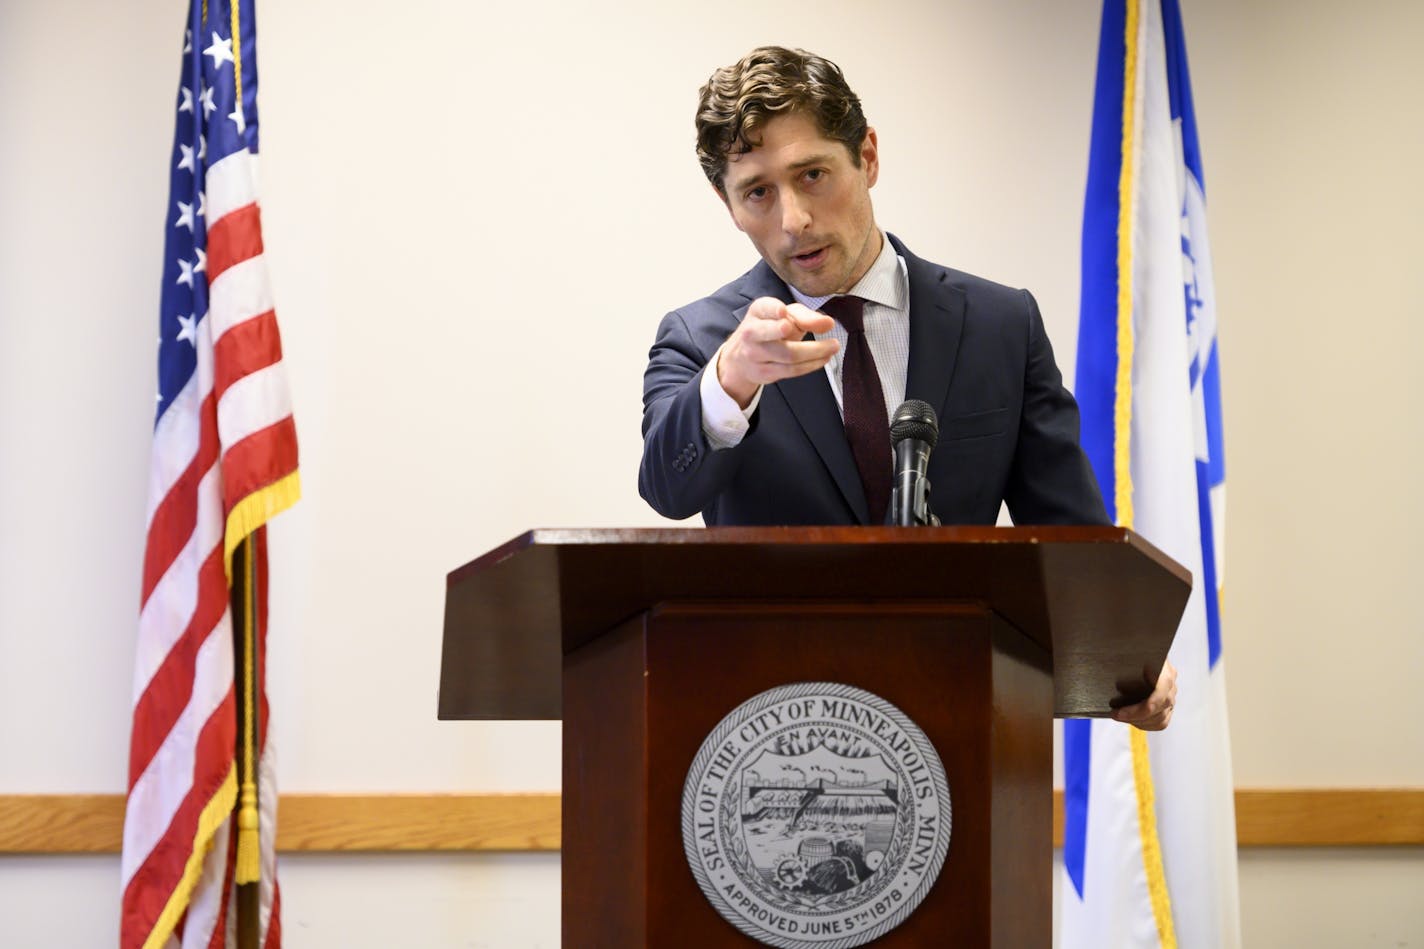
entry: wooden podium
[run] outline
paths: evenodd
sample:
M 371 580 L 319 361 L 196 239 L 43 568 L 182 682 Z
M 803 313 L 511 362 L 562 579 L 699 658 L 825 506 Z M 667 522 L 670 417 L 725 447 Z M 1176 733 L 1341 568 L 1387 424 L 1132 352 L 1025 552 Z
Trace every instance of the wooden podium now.
M 563 943 L 564 947 L 758 946 L 722 918 L 699 889 L 684 855 L 680 815 L 684 779 L 704 739 L 738 705 L 769 688 L 801 682 L 845 683 L 884 698 L 916 723 L 939 752 L 953 799 L 952 838 L 938 880 L 909 918 L 874 942 L 874 946 L 1047 946 L 1051 943 L 1052 717 L 1106 715 L 1120 691 L 1141 698 L 1143 669 L 1160 669 L 1190 591 L 1190 573 L 1133 533 L 1119 528 L 885 528 L 747 528 L 531 531 L 452 572 L 448 579 L 439 703 L 441 719 L 563 719 Z

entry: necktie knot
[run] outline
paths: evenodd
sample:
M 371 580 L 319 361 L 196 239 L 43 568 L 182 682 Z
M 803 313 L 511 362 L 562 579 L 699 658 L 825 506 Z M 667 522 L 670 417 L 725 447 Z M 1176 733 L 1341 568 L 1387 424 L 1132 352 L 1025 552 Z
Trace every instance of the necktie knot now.
M 843 326 L 849 334 L 864 333 L 863 316 L 865 300 L 856 296 L 844 295 L 831 298 L 822 304 L 821 311 L 830 316 Z

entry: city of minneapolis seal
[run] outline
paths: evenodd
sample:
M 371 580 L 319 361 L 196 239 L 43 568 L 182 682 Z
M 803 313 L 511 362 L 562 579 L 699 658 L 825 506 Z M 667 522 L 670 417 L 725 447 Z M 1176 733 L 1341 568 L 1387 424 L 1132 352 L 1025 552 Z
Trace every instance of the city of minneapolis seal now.
M 749 699 L 725 717 L 703 743 L 686 777 L 682 801 L 682 839 L 690 868 L 704 894 L 721 915 L 749 937 L 782 949 L 844 949 L 865 944 L 899 925 L 923 899 L 935 881 L 948 851 L 951 825 L 950 792 L 939 756 L 920 728 L 887 700 L 847 684 L 799 683 L 774 688 Z

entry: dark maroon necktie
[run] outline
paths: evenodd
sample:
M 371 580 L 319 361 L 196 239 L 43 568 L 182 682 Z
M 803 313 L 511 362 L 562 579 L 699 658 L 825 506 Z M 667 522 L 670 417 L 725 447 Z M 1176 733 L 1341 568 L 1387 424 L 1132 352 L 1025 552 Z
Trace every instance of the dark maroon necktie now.
M 844 427 L 863 485 L 868 507 L 870 525 L 880 525 L 884 521 L 891 493 L 893 463 L 887 411 L 879 377 L 863 326 L 864 299 L 852 296 L 839 296 L 826 301 L 820 309 L 842 325 L 849 335 L 842 364 L 842 390 Z

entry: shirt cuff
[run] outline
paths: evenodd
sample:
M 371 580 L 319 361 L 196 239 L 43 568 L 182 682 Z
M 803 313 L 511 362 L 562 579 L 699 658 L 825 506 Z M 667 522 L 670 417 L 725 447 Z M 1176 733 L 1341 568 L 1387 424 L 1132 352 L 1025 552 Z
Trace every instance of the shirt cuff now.
M 764 387 L 759 386 L 747 408 L 743 409 L 725 391 L 718 380 L 717 370 L 721 352 L 720 347 L 703 373 L 700 385 L 700 393 L 702 412 L 702 431 L 713 451 L 735 447 L 742 441 L 750 427 L 750 420 L 758 405 Z

